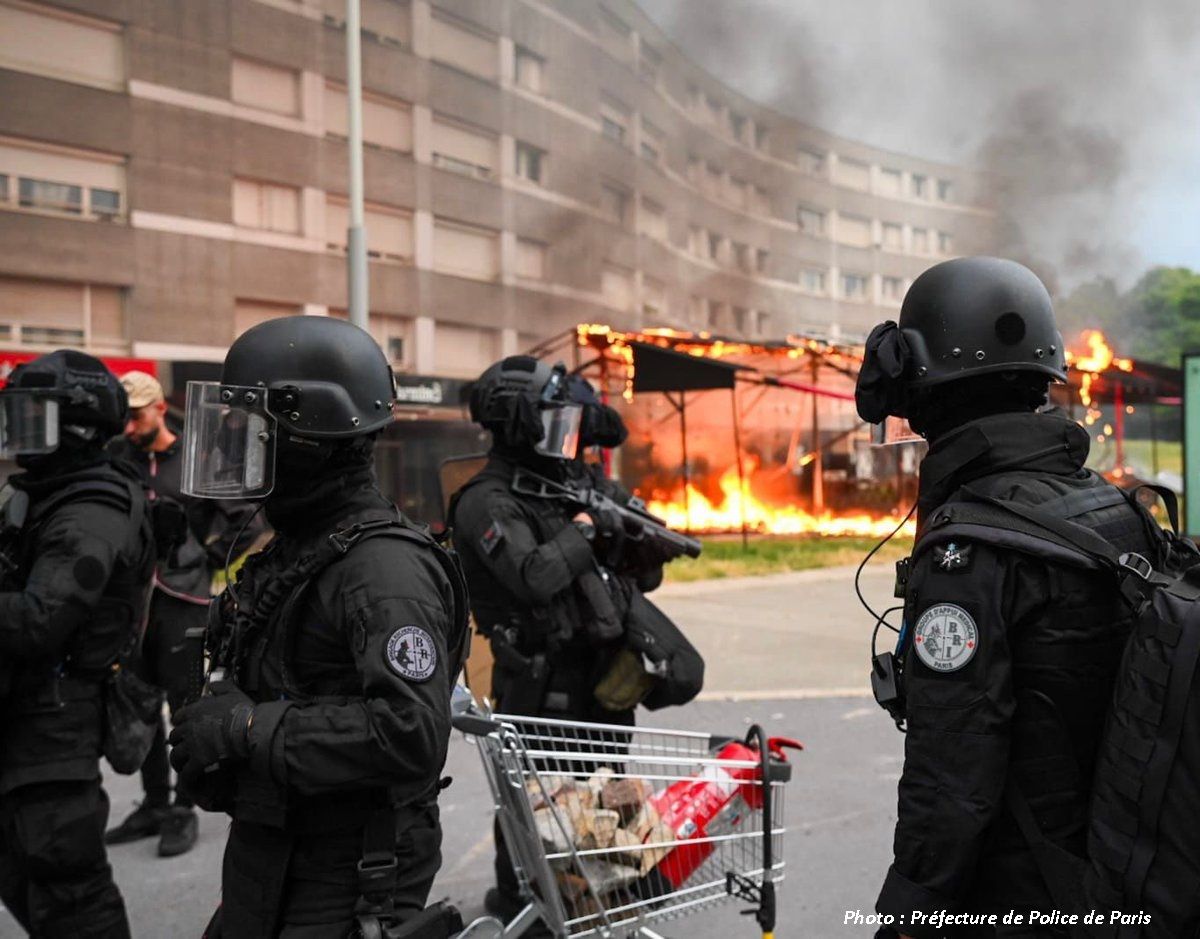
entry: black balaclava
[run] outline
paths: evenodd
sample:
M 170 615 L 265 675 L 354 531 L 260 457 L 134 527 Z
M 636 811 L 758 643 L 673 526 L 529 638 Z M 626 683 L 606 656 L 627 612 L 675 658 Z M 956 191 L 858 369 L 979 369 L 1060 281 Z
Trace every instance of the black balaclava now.
M 910 425 L 932 444 L 949 432 L 973 420 L 998 414 L 1036 411 L 1047 402 L 1048 377 L 1022 372 L 1004 372 L 970 376 L 946 383 L 908 392 L 907 412 Z
M 264 501 L 265 514 L 272 527 L 285 532 L 303 528 L 317 527 L 343 511 L 347 497 L 352 493 L 374 486 L 374 460 L 375 434 L 341 441 L 322 441 L 282 434 L 277 445 L 274 488 Z

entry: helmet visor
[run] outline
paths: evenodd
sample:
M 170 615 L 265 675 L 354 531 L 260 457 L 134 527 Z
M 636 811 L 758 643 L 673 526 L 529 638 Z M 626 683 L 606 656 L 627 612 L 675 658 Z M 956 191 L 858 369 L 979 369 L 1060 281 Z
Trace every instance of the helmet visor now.
M 276 439 L 276 420 L 266 411 L 266 389 L 261 387 L 241 387 L 212 382 L 189 382 L 187 388 L 184 435 L 184 458 L 181 490 L 189 496 L 214 499 L 248 499 L 266 497 L 273 488 Z
M 59 403 L 56 399 L 34 391 L 11 389 L 0 393 L 0 458 L 10 459 L 22 455 L 44 454 L 54 451 L 59 446 Z
M 582 405 L 572 404 L 565 404 L 560 406 L 543 409 L 541 415 L 543 434 L 541 440 L 534 446 L 537 453 L 557 459 L 574 459 L 578 453 L 580 429 L 583 410 Z

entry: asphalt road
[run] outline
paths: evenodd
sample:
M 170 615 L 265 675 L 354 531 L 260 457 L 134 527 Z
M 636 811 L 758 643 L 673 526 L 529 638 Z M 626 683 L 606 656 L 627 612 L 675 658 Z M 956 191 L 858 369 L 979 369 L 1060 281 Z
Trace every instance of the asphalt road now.
M 869 697 L 864 676 L 870 621 L 854 601 L 848 570 L 835 570 L 664 587 L 655 600 L 683 625 L 706 656 L 708 671 L 704 699 L 684 708 L 640 716 L 640 724 L 739 735 L 752 723 L 762 723 L 769 733 L 798 737 L 806 744 L 787 792 L 786 878 L 780 890 L 779 937 L 871 937 L 875 927 L 843 925 L 847 910 L 869 912 L 890 857 L 890 836 L 895 817 L 895 786 L 902 760 L 902 738 Z M 137 937 L 197 937 L 218 901 L 220 864 L 227 822 L 224 816 L 202 815 L 198 847 L 181 858 L 159 860 L 152 840 L 113 848 L 110 855 Z M 491 881 L 491 809 L 475 746 L 455 735 L 446 772 L 455 780 L 441 799 L 444 826 L 443 867 L 432 897 L 450 897 L 468 917 L 480 913 L 482 895 Z M 731 903 L 661 927 L 660 932 L 673 939 L 758 939 L 752 920 L 738 916 L 738 904 Z M 137 777 L 111 777 L 107 782 L 114 820 L 126 814 L 140 795 Z M 884 564 L 864 579 L 871 601 L 886 604 L 891 580 Z M 0 910 L 0 937 L 22 935 L 9 915 Z

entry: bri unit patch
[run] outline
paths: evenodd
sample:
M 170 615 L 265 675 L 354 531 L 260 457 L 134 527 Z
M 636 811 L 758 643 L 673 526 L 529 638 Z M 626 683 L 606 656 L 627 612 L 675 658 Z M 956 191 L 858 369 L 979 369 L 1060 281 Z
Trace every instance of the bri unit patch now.
M 956 671 L 966 666 L 976 653 L 978 646 L 978 633 L 975 622 L 968 612 L 955 604 L 938 604 L 924 611 L 918 620 L 913 634 L 913 646 L 920 661 L 933 670 L 944 673 Z
M 483 534 L 480 539 L 480 544 L 483 551 L 486 555 L 491 555 L 501 543 L 504 538 L 504 533 L 499 521 L 493 520 L 490 526 Z
M 389 638 L 384 650 L 387 664 L 397 675 L 410 681 L 423 682 L 432 677 L 436 670 L 438 658 L 436 647 L 428 632 L 416 625 L 408 625 L 398 628 Z

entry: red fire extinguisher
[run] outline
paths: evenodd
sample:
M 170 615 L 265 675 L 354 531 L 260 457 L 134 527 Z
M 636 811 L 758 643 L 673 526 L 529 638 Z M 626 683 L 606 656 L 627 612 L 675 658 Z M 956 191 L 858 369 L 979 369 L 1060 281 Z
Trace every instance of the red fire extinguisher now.
M 735 741 L 724 744 L 714 755 L 718 761 L 735 761 L 754 765 L 742 766 L 709 765 L 690 779 L 677 782 L 650 800 L 664 825 L 673 832 L 677 841 L 697 841 L 697 843 L 676 846 L 657 866 L 658 873 L 678 890 L 715 850 L 717 844 L 708 839 L 735 832 L 742 828 L 752 812 L 764 807 L 763 760 L 758 747 Z M 803 750 L 803 744 L 791 738 L 773 737 L 766 742 L 771 760 L 787 763 L 785 749 Z

